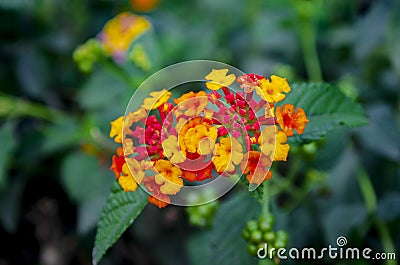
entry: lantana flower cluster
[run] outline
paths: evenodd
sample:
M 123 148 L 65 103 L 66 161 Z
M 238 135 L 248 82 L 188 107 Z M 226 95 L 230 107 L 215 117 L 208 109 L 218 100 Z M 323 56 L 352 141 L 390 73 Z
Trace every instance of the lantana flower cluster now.
M 275 107 L 276 103 L 282 101 L 291 90 L 285 78 L 273 75 L 269 78 L 254 74 L 247 74 L 237 77 L 226 69 L 213 69 L 205 78 L 206 82 L 203 90 L 190 91 L 174 98 L 172 92 L 164 89 L 151 93 L 137 110 L 128 113 L 111 122 L 110 136 L 116 142 L 122 144 L 112 158 L 111 169 L 124 191 L 135 191 L 140 184 L 149 194 L 149 201 L 161 208 L 171 203 L 171 198 L 179 193 L 184 185 L 198 185 L 219 177 L 245 176 L 249 183 L 258 185 L 272 177 L 270 168 L 273 161 L 286 161 L 290 147 L 286 140 L 296 133 L 302 134 L 308 121 L 304 110 L 289 104 Z M 229 88 L 235 82 L 241 87 L 240 92 Z

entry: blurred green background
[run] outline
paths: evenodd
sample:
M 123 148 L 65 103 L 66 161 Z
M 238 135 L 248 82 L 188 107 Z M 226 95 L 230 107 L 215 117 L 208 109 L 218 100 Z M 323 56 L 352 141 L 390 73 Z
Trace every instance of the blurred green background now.
M 3 245 L 0 249 L 0 265 L 17 264 L 90 264 L 96 223 L 114 177 L 109 169 L 111 156 L 117 147 L 108 136 L 109 122 L 124 113 L 125 107 L 136 86 L 155 70 L 183 60 L 208 59 L 228 63 L 248 73 L 275 74 L 287 77 L 290 83 L 298 81 L 323 81 L 336 83 L 343 92 L 363 105 L 370 120 L 369 125 L 353 130 L 335 130 L 319 142 L 293 148 L 294 156 L 302 159 L 288 160 L 288 167 L 296 167 L 300 173 L 294 183 L 305 192 L 280 194 L 273 199 L 278 228 L 288 230 L 290 237 L 289 246 L 306 246 L 323 247 L 333 243 L 339 235 L 345 235 L 353 246 L 368 247 L 381 251 L 400 247 L 400 29 L 400 2 L 395 0 L 316 0 L 312 1 L 300 0 L 245 1 L 235 0 L 163 0 L 159 2 L 118 0 L 0 0 L 0 239 Z M 149 205 L 132 228 L 128 230 L 105 257 L 102 264 L 198 264 L 201 243 L 206 244 L 207 240 L 191 240 L 192 234 L 201 234 L 201 230 L 189 226 L 184 209 L 172 206 L 162 210 Z M 109 62 L 95 68 L 92 74 L 80 73 L 72 58 L 74 49 L 100 32 L 107 21 L 121 12 L 142 10 L 148 4 L 151 8 L 142 14 L 153 24 L 153 30 L 144 44 L 152 63 L 150 70 L 124 69 Z M 336 264 L 370 264 L 366 261 L 348 261 L 334 260 Z M 236 226 L 239 234 L 245 223 L 230 221 L 227 225 Z

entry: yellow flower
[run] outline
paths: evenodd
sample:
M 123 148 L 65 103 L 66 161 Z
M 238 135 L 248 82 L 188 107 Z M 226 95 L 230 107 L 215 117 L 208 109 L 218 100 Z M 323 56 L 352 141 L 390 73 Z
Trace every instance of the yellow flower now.
M 126 164 L 128 165 L 128 169 L 131 171 L 129 173 L 132 175 L 136 182 L 141 183 L 144 177 L 145 173 L 142 166 L 136 159 L 132 158 L 126 158 Z
M 235 138 L 227 137 L 225 138 L 221 138 L 220 143 L 216 144 L 216 152 L 212 160 L 217 172 L 225 172 L 223 171 L 231 172 L 235 170 L 235 165 L 239 165 L 243 159 L 243 149 L 241 144 Z
M 275 75 L 271 75 L 271 81 L 266 78 L 261 79 L 259 82 L 259 88 L 256 89 L 257 94 L 264 100 L 265 100 L 272 103 L 273 102 L 278 102 L 283 100 L 286 96 L 283 92 L 287 93 L 291 91 L 290 87 L 286 79 L 287 78 L 282 78 Z
M 258 142 L 260 145 L 261 152 L 272 160 L 272 157 L 274 152 L 276 148 L 276 136 L 277 126 L 265 126 L 263 130 L 262 130 L 259 139 L 258 137 Z
M 111 55 L 118 55 L 125 54 L 129 47 L 132 42 L 139 36 L 144 32 L 148 30 L 151 26 L 149 21 L 143 17 L 139 16 L 126 12 L 125 12 L 118 15 L 114 18 L 109 21 L 104 27 L 102 32 L 100 33 L 99 37 L 106 52 Z
M 171 135 L 169 137 L 162 142 L 162 144 L 164 151 L 165 154 L 173 164 L 184 162 L 187 159 L 179 148 L 177 136 Z
M 236 78 L 234 74 L 227 75 L 227 74 L 229 70 L 227 69 L 223 69 L 217 70 L 213 69 L 205 78 L 211 81 L 206 83 L 207 88 L 211 90 L 218 90 L 222 87 L 227 87 L 232 84 L 235 80 Z
M 286 134 L 282 131 L 278 131 L 276 126 L 266 126 L 262 131 L 258 141 L 260 145 L 261 151 L 264 155 L 270 158 L 270 160 L 277 161 L 286 161 L 290 148 L 289 144 L 286 144 L 287 138 Z
M 208 99 L 207 94 L 203 91 L 201 91 L 197 93 L 195 93 L 191 91 L 191 92 L 185 94 L 180 97 L 181 98 L 174 99 L 174 102 L 179 105 L 179 110 L 186 110 L 185 113 L 186 116 L 196 116 L 200 114 L 208 104 Z
M 135 191 L 136 190 L 138 185 L 137 184 L 135 180 L 131 174 L 128 168 L 127 164 L 124 164 L 122 168 L 122 171 L 123 175 L 122 175 L 118 178 L 118 182 L 125 192 L 131 191 Z
M 134 123 L 139 121 L 143 119 L 147 116 L 147 113 L 145 109 L 143 108 L 141 108 L 134 112 L 129 112 L 126 117 L 126 121 L 127 125 L 131 126 Z
M 177 167 L 173 165 L 170 161 L 164 160 L 158 160 L 155 164 L 155 169 L 157 170 L 158 174 L 155 175 L 155 181 L 160 187 L 160 191 L 164 194 L 171 195 L 175 195 L 180 190 L 183 185 L 183 180 L 179 177 L 182 175 L 182 171 Z
M 286 134 L 282 131 L 278 131 L 276 135 L 276 146 L 274 155 L 273 160 L 276 161 L 286 161 L 290 148 L 289 144 L 286 144 L 287 138 Z
M 141 106 L 146 110 L 152 110 L 157 108 L 168 101 L 168 100 L 171 96 L 173 94 L 165 89 L 163 89 L 163 90 L 150 93 L 151 98 L 147 98 L 144 100 L 144 104 Z
M 128 156 L 133 154 L 134 152 L 133 140 L 129 138 L 125 138 L 123 141 L 124 153 L 125 156 Z
M 203 124 L 201 124 L 187 130 L 187 131 L 184 137 L 184 142 L 188 152 L 194 153 L 198 152 L 196 153 L 203 155 L 209 154 L 213 151 L 215 143 L 217 136 L 217 131 L 216 127 L 207 126 Z
M 111 129 L 109 135 L 110 138 L 114 138 L 114 141 L 117 143 L 122 143 L 123 129 L 122 130 L 124 120 L 124 116 L 122 116 L 118 118 L 110 123 L 111 125 Z

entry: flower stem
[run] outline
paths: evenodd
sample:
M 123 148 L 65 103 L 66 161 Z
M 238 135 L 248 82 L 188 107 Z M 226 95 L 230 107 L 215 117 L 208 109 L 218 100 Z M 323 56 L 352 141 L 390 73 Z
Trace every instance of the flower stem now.
M 270 185 L 269 181 L 264 181 L 263 186 L 263 199 L 261 204 L 262 210 L 262 215 L 265 216 L 269 214 L 270 212 L 270 205 L 269 207 L 270 201 Z
M 377 200 L 376 194 L 370 179 L 364 168 L 360 168 L 357 173 L 357 177 L 359 186 L 365 202 L 365 205 L 369 214 L 373 217 L 373 223 L 377 230 L 381 240 L 383 249 L 385 253 L 395 253 L 394 243 L 392 239 L 388 228 L 385 222 L 384 222 L 376 216 Z M 393 265 L 397 264 L 396 260 L 385 260 L 385 265 Z

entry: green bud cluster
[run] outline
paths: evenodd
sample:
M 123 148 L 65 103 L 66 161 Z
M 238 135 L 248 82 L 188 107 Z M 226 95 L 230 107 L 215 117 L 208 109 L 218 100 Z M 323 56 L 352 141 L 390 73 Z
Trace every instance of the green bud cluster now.
M 288 236 L 286 232 L 282 230 L 274 231 L 274 219 L 273 215 L 269 214 L 267 215 L 261 215 L 258 220 L 252 220 L 248 221 L 245 227 L 242 232 L 242 236 L 247 242 L 247 250 L 249 254 L 254 256 L 257 255 L 258 249 L 263 248 L 265 243 L 267 243 L 269 249 L 273 248 L 277 249 L 281 248 L 285 248 L 288 240 Z
M 76 63 L 81 71 L 87 73 L 91 71 L 93 67 L 94 64 L 101 59 L 105 55 L 104 50 L 101 44 L 98 40 L 94 39 L 89 39 L 88 41 L 81 45 L 77 47 L 73 53 L 73 58 Z
M 189 219 L 189 223 L 194 226 L 200 227 L 204 227 L 211 226 L 213 219 L 214 215 L 219 204 L 218 200 L 216 200 L 202 205 L 186 207 L 186 212 L 188 213 Z

